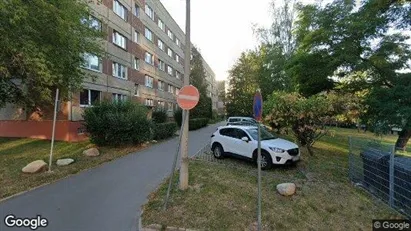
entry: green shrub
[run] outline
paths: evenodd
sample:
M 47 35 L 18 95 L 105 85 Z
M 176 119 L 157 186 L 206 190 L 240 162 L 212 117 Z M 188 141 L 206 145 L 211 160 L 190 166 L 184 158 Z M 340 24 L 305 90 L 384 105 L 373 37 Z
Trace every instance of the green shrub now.
M 182 121 L 182 111 L 181 109 L 177 109 L 174 113 L 174 119 L 178 126 L 179 127 L 181 127 Z
M 177 129 L 177 124 L 174 122 L 168 122 L 166 123 L 158 123 L 154 124 L 154 139 L 159 140 L 168 138 L 173 136 L 175 133 Z
M 189 128 L 190 132 L 192 130 L 196 130 L 207 126 L 209 121 L 209 119 L 207 118 L 195 118 L 197 119 L 193 119 L 189 120 Z
M 152 113 L 152 121 L 156 123 L 163 123 L 167 122 L 167 118 L 168 118 L 166 111 L 162 110 L 154 110 Z
M 153 134 L 152 123 L 147 118 L 147 108 L 140 104 L 131 101 L 119 102 L 115 102 L 104 101 L 100 104 L 86 109 L 84 113 L 84 125 L 90 137 L 91 142 L 101 146 L 114 146 L 130 144 L 140 144 L 145 142 L 151 140 Z

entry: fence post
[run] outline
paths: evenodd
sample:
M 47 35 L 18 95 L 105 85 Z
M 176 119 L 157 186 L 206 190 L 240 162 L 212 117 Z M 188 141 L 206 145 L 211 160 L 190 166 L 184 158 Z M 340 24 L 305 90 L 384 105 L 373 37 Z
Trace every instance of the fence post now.
M 389 203 L 390 207 L 393 207 L 394 205 L 394 161 L 395 149 L 395 145 L 394 145 L 390 154 L 389 171 Z
M 349 178 L 352 182 L 353 180 L 353 166 L 351 165 L 353 165 L 352 161 L 353 163 L 352 144 L 352 138 L 353 137 L 349 136 L 349 164 L 348 168 L 349 174 L 348 172 Z

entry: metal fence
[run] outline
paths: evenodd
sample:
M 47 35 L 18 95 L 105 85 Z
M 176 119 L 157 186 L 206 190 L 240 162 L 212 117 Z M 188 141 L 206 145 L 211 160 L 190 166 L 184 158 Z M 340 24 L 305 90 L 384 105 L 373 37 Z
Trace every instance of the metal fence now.
M 395 145 L 384 143 L 379 140 L 370 140 L 355 138 L 350 138 L 349 143 L 349 176 L 351 181 L 364 188 L 369 192 L 382 200 L 401 213 L 411 219 L 411 157 L 403 155 L 395 154 Z

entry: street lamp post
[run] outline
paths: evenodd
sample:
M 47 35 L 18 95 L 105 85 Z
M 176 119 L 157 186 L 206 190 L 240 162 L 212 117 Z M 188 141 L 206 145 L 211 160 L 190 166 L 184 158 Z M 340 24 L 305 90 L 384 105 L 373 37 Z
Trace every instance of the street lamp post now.
M 179 188 L 182 190 L 186 190 L 188 187 L 188 146 L 189 114 L 189 110 L 183 110 L 183 117 L 182 121 L 184 122 L 181 137 L 180 151 L 181 159 L 180 173 L 179 184 Z M 190 0 L 186 0 L 186 25 L 185 34 L 186 36 L 185 41 L 185 45 L 184 74 L 184 86 L 189 85 L 190 69 L 191 52 L 190 31 Z

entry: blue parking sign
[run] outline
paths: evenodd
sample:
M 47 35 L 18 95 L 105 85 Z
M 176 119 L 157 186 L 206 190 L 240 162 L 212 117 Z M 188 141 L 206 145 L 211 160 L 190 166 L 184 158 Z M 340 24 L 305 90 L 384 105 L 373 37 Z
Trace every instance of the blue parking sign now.
M 262 104 L 263 106 L 262 96 L 260 92 L 259 91 L 254 95 L 253 108 L 253 113 L 254 117 L 257 121 L 261 121 L 262 117 Z

